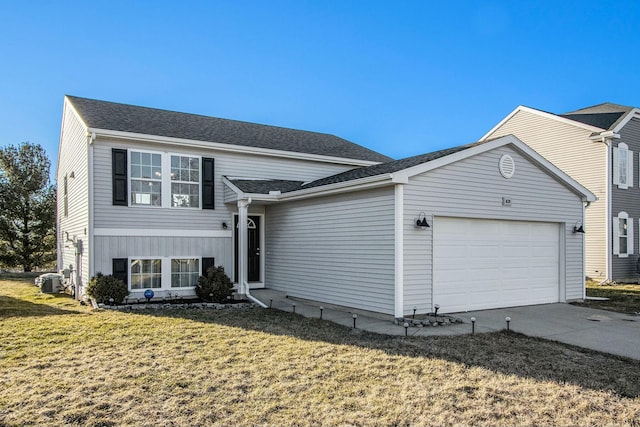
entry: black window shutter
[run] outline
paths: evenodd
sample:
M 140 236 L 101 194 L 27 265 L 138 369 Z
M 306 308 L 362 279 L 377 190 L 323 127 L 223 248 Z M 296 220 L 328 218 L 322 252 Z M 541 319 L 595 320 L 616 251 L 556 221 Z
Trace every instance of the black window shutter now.
M 215 209 L 214 196 L 214 158 L 206 158 L 202 157 L 202 209 Z
M 112 148 L 112 160 L 113 198 L 112 203 L 113 205 L 128 206 L 127 187 L 127 150 Z
M 215 267 L 215 258 L 211 257 L 203 257 L 202 260 L 202 270 L 201 275 L 206 275 L 208 269 L 212 267 Z
M 128 284 L 128 258 L 116 258 L 112 260 L 112 276 L 123 281 L 126 284 Z

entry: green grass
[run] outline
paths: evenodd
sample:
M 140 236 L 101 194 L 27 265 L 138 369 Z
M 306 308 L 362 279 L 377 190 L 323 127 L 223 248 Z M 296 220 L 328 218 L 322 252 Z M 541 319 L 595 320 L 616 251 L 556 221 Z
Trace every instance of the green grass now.
M 604 297 L 610 299 L 607 301 L 597 301 L 589 300 L 582 302 L 574 303 L 577 305 L 630 314 L 640 313 L 640 285 L 632 284 L 599 285 L 596 281 L 587 281 L 586 286 L 586 292 L 588 297 Z
M 637 425 L 640 418 L 640 362 L 505 332 L 461 337 L 388 337 L 274 310 L 180 310 L 139 314 L 90 309 L 64 296 L 40 295 L 30 281 L 0 280 L 0 426 L 81 426 L 352 425 Z

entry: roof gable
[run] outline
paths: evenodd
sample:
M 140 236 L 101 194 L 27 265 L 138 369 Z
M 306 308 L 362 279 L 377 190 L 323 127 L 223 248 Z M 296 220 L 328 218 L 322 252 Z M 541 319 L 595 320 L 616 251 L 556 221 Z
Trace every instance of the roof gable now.
M 377 162 L 390 161 L 389 157 L 334 135 L 252 123 L 206 116 L 170 111 L 70 96 L 66 96 L 69 101 L 87 126 L 92 129 L 96 129 L 184 139 L 258 148 Z

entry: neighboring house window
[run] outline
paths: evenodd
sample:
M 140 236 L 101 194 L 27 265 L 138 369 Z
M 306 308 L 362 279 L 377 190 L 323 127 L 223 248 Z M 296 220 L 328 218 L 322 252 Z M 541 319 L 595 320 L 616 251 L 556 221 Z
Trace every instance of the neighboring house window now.
M 633 153 L 624 142 L 617 145 L 619 146 L 613 148 L 613 183 L 621 189 L 626 189 L 633 186 Z
M 144 152 L 131 151 L 130 161 L 131 191 L 131 205 L 161 206 L 162 198 L 162 167 L 161 154 Z
M 200 273 L 199 266 L 199 259 L 171 259 L 171 287 L 196 287 Z
M 64 217 L 68 217 L 68 176 L 65 174 L 63 182 L 63 199 Z
M 171 207 L 183 207 L 200 208 L 200 158 L 194 157 L 171 155 Z
M 131 266 L 130 276 L 131 282 L 131 289 L 139 289 L 162 288 L 162 259 L 131 259 Z
M 613 217 L 613 253 L 621 257 L 628 257 L 629 255 L 634 253 L 634 246 L 633 219 L 629 217 L 626 212 L 620 212 L 617 217 Z

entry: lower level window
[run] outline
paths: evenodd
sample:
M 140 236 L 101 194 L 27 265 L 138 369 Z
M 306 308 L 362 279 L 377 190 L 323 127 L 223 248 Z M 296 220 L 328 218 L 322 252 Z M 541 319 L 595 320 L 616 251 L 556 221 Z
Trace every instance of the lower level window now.
M 161 259 L 131 259 L 131 289 L 137 289 L 162 288 L 162 263 Z
M 175 288 L 178 287 L 195 287 L 197 283 L 200 274 L 199 271 L 199 259 L 171 259 L 171 286 Z

